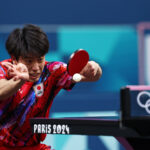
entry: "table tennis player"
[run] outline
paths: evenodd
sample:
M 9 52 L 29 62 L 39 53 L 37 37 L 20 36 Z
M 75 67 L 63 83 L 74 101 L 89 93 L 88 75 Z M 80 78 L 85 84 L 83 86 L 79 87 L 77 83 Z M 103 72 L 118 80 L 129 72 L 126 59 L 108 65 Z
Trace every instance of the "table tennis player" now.
M 21 28 L 14 29 L 10 34 L 6 42 L 6 48 L 11 58 L 0 62 L 0 150 L 9 150 L 13 149 L 20 150 L 51 150 L 51 146 L 39 143 L 44 140 L 46 136 L 45 134 L 33 134 L 31 130 L 29 122 L 29 118 L 37 117 L 48 118 L 50 109 L 54 98 L 61 89 L 71 90 L 75 83 L 76 83 L 68 73 L 66 64 L 62 62 L 48 62 L 45 60 L 45 56 L 49 49 L 49 42 L 46 34 L 36 25 L 29 24 Z M 81 81 L 97 81 L 101 76 L 102 72 L 100 66 L 96 62 L 92 61 L 88 61 L 87 65 L 84 67 L 80 73 L 81 77 Z

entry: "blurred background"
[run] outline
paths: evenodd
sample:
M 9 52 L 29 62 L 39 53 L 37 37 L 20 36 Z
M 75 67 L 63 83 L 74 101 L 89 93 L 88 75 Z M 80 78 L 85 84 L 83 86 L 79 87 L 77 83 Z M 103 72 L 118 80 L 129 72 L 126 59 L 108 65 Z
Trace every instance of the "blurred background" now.
M 60 61 L 67 62 L 71 53 L 80 48 L 87 50 L 90 56 L 90 60 L 93 60 L 99 63 L 103 70 L 103 74 L 101 78 L 98 82 L 88 83 L 80 83 L 75 86 L 72 91 L 68 92 L 62 90 L 55 99 L 50 112 L 50 117 L 56 118 L 61 117 L 114 116 L 120 116 L 120 88 L 127 85 L 149 84 L 150 81 L 149 76 L 149 60 L 150 38 L 149 34 L 150 27 L 149 23 L 150 19 L 150 1 L 148 0 L 141 1 L 141 0 L 91 0 L 65 0 L 61 1 L 41 0 L 12 0 L 14 1 L 6 0 L 4 1 L 0 0 L 0 61 L 9 57 L 5 49 L 5 42 L 9 34 L 14 28 L 21 27 L 25 24 L 31 23 L 38 25 L 47 33 L 50 44 L 50 50 L 46 57 L 47 61 Z M 102 136 L 59 135 L 47 135 L 47 137 L 43 143 L 50 145 L 57 150 L 125 150 L 114 137 Z

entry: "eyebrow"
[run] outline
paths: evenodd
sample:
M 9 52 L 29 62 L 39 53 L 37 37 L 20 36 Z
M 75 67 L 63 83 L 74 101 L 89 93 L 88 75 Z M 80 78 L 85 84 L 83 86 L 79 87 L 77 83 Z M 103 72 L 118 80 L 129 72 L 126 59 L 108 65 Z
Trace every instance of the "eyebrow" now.
M 22 58 L 24 59 L 34 59 L 34 57 L 29 57 L 25 56 L 25 57 Z M 45 57 L 42 56 L 37 58 L 39 59 L 40 57 L 40 59 Z M 36 57 L 35 56 L 35 58 L 36 58 Z
M 34 57 L 32 57 L 23 57 L 23 59 L 30 59 Z

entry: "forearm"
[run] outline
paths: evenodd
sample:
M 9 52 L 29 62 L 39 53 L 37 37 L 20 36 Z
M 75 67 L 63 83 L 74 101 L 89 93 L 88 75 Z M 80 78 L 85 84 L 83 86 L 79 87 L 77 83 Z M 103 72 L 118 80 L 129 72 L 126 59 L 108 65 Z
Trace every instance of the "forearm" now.
M 17 92 L 20 87 L 24 84 L 24 81 L 20 79 L 16 81 L 15 82 L 13 78 L 9 80 L 3 79 L 0 80 L 0 101 L 2 101 L 10 97 Z

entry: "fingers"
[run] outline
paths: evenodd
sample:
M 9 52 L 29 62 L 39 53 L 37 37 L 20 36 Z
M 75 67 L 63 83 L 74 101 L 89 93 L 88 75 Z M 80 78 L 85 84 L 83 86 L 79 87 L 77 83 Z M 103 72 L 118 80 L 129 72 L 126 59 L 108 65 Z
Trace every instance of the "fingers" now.
M 26 66 L 24 64 L 20 63 L 19 63 L 16 65 L 9 62 L 4 62 L 0 63 L 3 64 L 1 65 L 5 67 L 9 70 L 17 68 L 15 69 L 18 70 L 20 72 L 27 72 L 28 70 Z
M 16 72 L 15 68 L 10 68 L 9 70 L 8 68 L 7 75 L 10 77 L 17 75 L 16 74 Z
M 2 64 L 1 62 L 2 66 L 7 67 L 5 68 L 9 69 L 14 67 L 12 63 L 8 62 L 2 62 Z
M 16 81 L 20 78 L 18 76 L 14 76 L 13 79 L 15 81 Z
M 80 74 L 84 76 L 92 79 L 93 78 L 96 76 L 98 67 L 98 64 L 93 61 L 89 61 L 87 64 L 80 73 Z
M 21 63 L 19 63 L 15 65 L 16 64 L 12 64 L 9 62 L 2 62 L 1 65 L 7 68 L 7 75 L 8 79 L 13 78 L 15 81 L 20 79 L 25 80 L 29 80 L 29 75 L 27 67 L 23 64 Z
M 89 62 L 88 69 L 92 76 L 95 76 L 97 71 L 96 68 L 95 64 L 93 64 L 92 60 L 90 64 Z
M 16 66 L 16 69 L 20 72 L 27 72 L 28 70 L 26 66 L 24 64 L 20 63 Z

